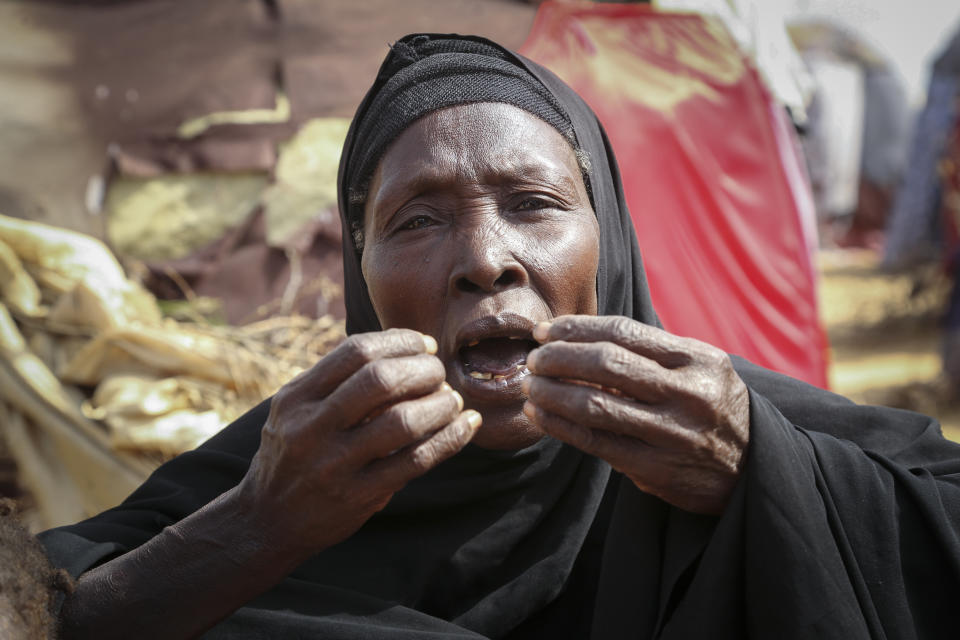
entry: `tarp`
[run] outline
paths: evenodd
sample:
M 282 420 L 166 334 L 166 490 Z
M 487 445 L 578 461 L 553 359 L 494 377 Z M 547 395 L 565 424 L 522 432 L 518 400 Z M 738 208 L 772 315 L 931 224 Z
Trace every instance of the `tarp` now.
M 772 100 L 753 67 L 718 20 L 693 14 L 661 13 L 644 6 L 546 3 L 539 10 L 531 33 L 521 52 L 554 71 L 583 96 L 598 115 L 616 152 L 657 310 L 667 330 L 708 342 L 760 364 L 825 388 L 826 384 L 826 339 L 818 318 L 813 253 L 815 238 L 813 204 L 785 111 Z

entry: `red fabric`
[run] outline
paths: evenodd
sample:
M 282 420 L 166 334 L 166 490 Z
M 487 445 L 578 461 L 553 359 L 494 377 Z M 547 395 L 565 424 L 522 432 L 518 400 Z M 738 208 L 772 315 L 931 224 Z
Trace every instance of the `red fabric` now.
M 582 95 L 598 115 L 610 137 L 621 168 L 626 196 L 644 257 L 655 307 L 667 330 L 709 342 L 757 363 L 825 388 L 826 384 L 826 338 L 818 319 L 812 249 L 815 245 L 811 199 L 790 126 L 722 24 L 699 15 L 659 13 L 645 6 L 544 3 L 522 53 L 551 69 Z

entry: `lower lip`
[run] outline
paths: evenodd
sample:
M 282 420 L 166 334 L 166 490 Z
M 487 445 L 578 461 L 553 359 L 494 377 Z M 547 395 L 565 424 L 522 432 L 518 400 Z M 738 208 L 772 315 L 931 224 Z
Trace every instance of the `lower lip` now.
M 531 373 L 525 365 L 508 375 L 500 378 L 480 379 L 471 377 L 463 365 L 458 361 L 454 367 L 454 374 L 459 384 L 453 385 L 459 389 L 464 396 L 482 402 L 501 402 L 525 399 L 521 386 L 521 380 Z

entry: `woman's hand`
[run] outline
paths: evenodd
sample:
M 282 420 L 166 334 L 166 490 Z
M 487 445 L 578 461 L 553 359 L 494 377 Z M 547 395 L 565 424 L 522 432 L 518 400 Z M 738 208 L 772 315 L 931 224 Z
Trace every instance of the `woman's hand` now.
M 462 398 L 444 385 L 444 368 L 435 355 L 436 341 L 415 331 L 393 330 L 352 336 L 313 367 L 283 387 L 273 399 L 259 449 L 241 483 L 135 549 L 84 574 L 61 610 L 60 629 L 63 638 L 166 638 L 195 637 L 252 598 L 279 582 L 308 556 L 350 536 L 402 486 L 464 447 L 479 426 L 480 415 L 473 411 L 462 412 Z
M 535 327 L 534 336 L 543 345 L 531 352 L 526 364 L 532 374 L 524 381 L 529 400 L 523 409 L 527 416 L 546 433 L 603 459 L 632 480 L 641 489 L 685 510 L 716 515 L 723 511 L 740 472 L 749 438 L 749 402 L 747 389 L 724 352 L 705 343 L 676 336 L 625 317 L 564 316 Z
M 313 367 L 284 386 L 273 399 L 259 449 L 237 493 L 258 516 L 267 539 L 307 556 L 350 536 L 408 482 L 457 452 L 470 440 L 480 425 L 480 415 L 474 411 L 462 411 L 463 399 L 444 382 L 445 370 L 437 356 L 435 339 L 411 330 L 399 329 L 351 336 Z

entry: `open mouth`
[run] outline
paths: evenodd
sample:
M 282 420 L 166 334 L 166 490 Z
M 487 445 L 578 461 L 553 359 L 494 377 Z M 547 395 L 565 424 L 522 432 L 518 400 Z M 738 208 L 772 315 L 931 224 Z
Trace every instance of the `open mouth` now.
M 540 345 L 533 339 L 532 330 L 536 323 L 534 318 L 511 312 L 502 312 L 495 315 L 483 316 L 461 326 L 454 339 L 454 348 L 448 360 L 448 374 L 450 383 L 463 394 L 468 403 L 474 403 L 478 406 L 513 404 L 523 400 L 525 396 L 521 387 L 522 380 L 530 373 L 526 365 L 528 354 Z
M 481 381 L 505 381 L 512 378 L 519 378 L 528 373 L 526 366 L 527 355 L 538 346 L 529 334 L 524 336 L 505 336 L 484 338 L 471 340 L 458 350 L 458 356 L 465 375 L 472 380 Z

